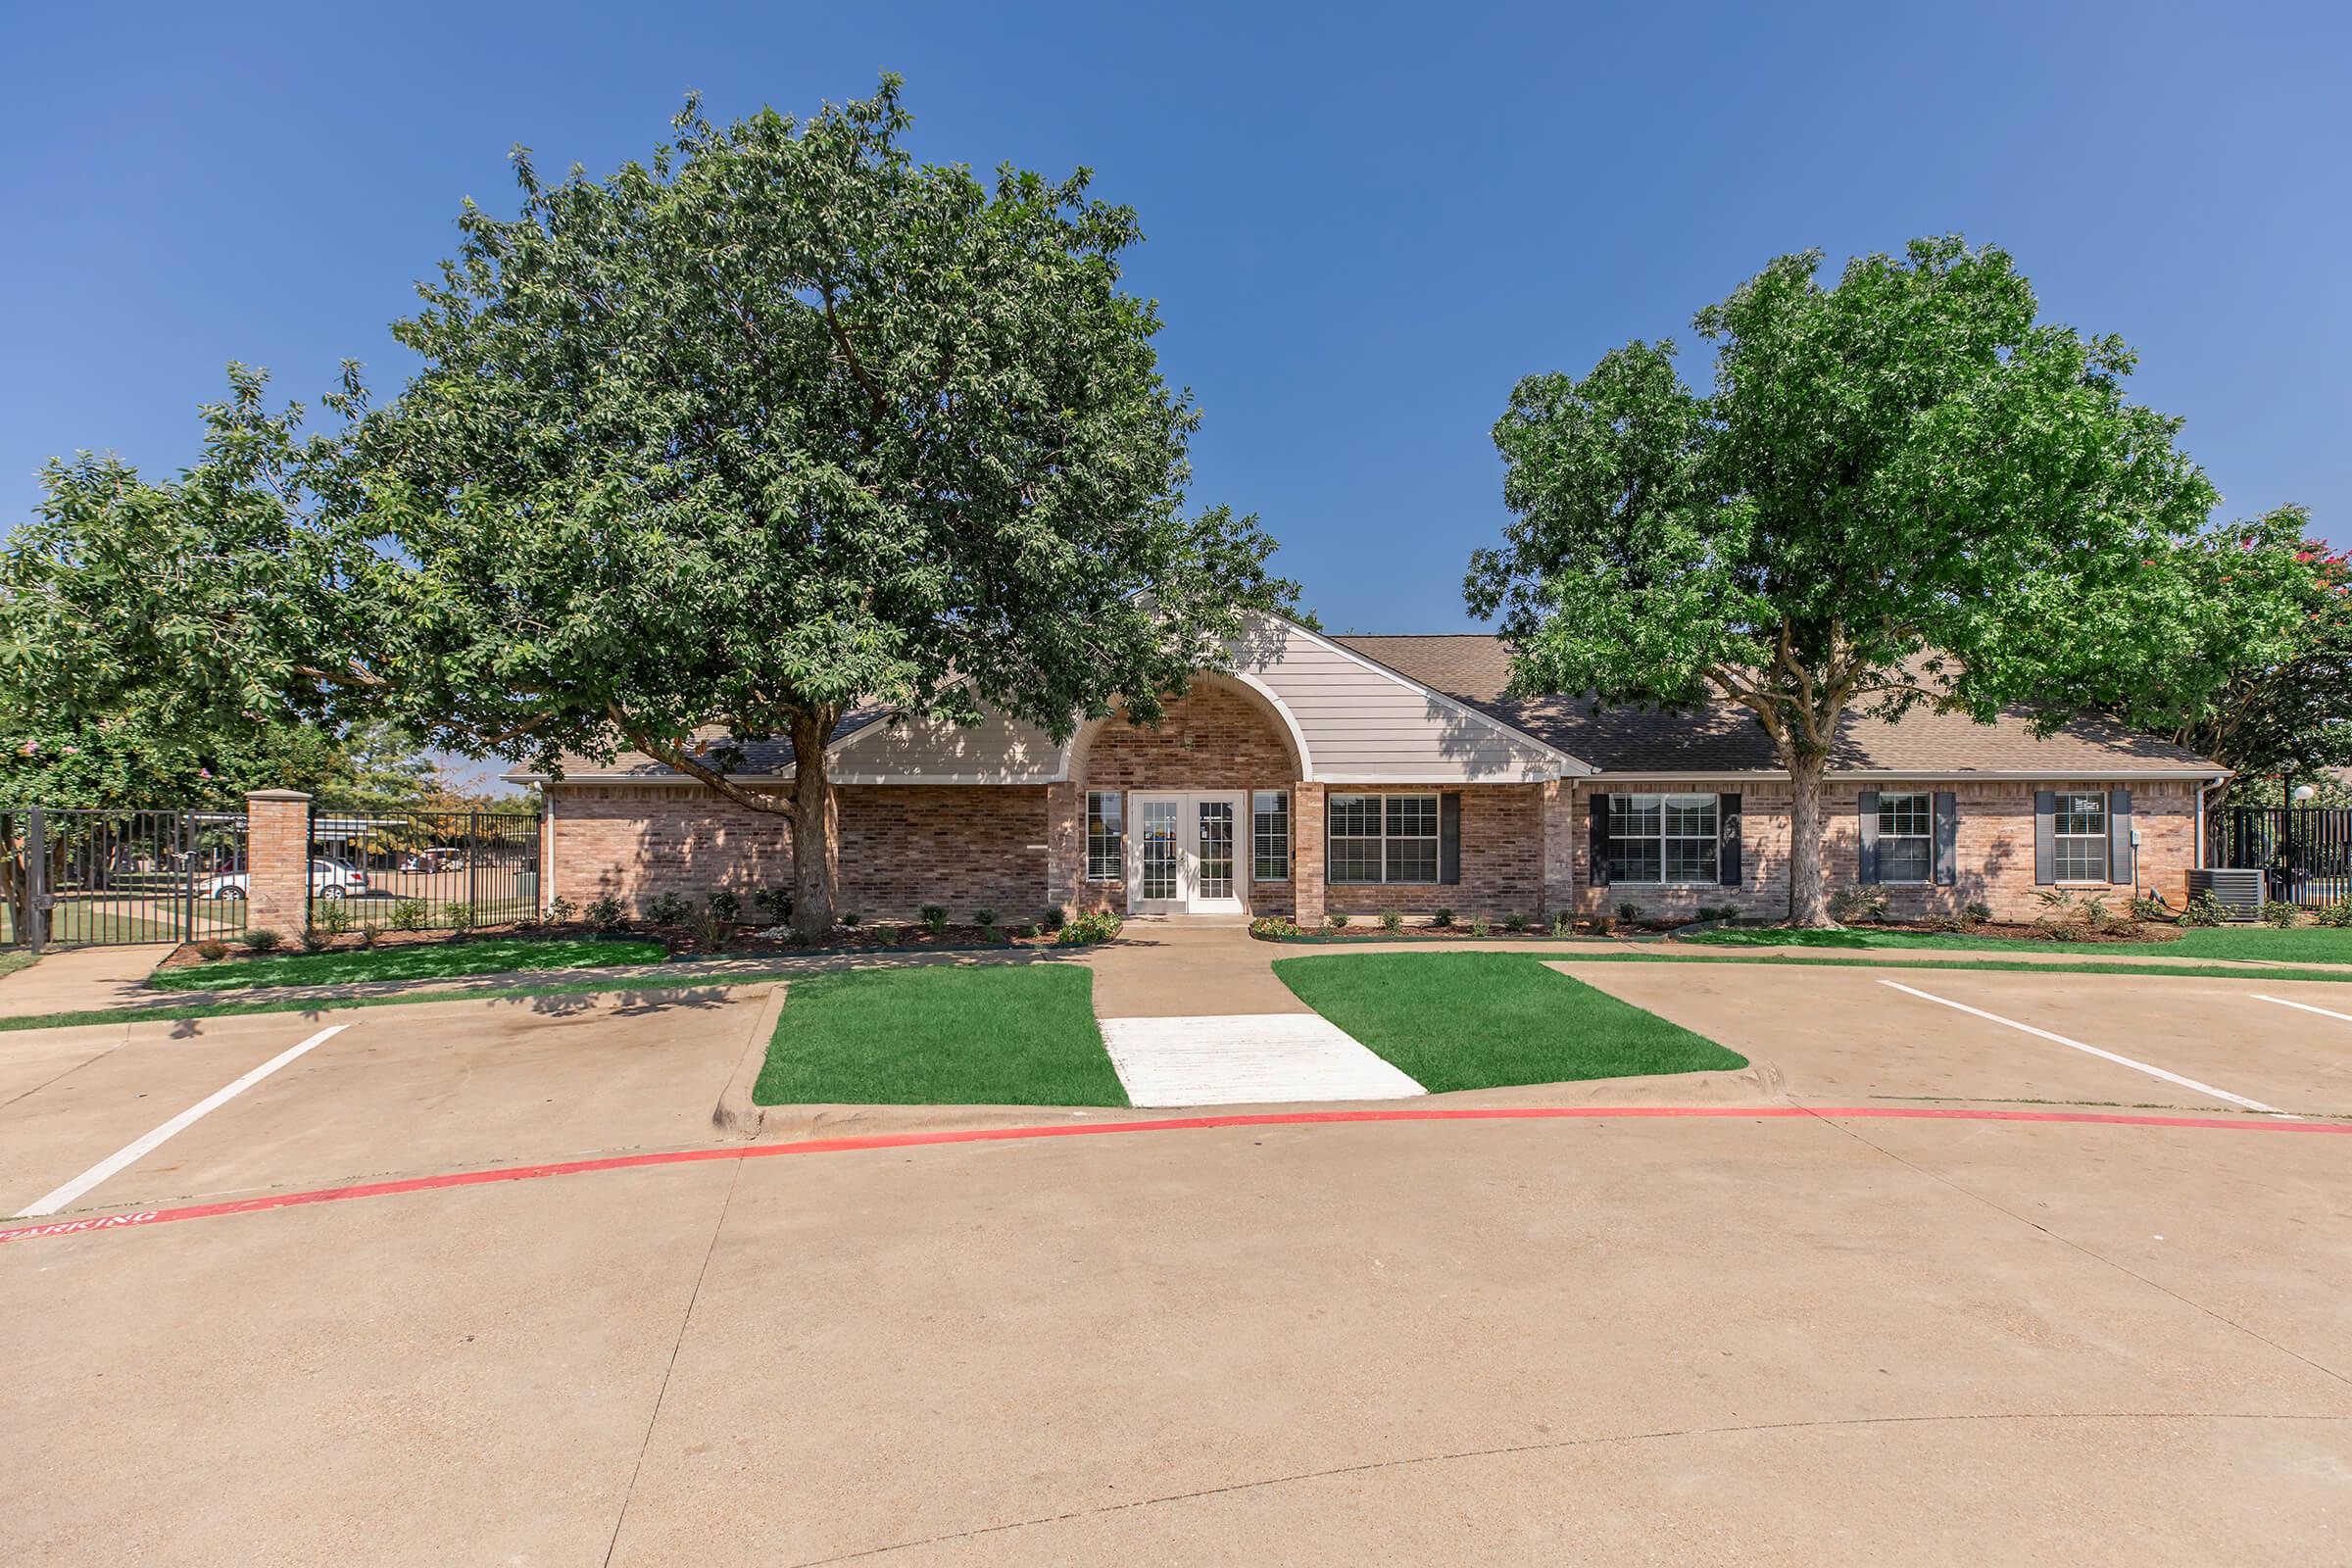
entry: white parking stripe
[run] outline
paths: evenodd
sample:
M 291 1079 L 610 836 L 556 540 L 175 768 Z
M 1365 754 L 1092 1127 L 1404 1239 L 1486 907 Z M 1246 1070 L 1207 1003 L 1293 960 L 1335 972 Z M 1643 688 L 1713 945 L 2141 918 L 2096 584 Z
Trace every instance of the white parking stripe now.
M 2017 1021 L 1891 980 L 1882 979 L 1880 983 L 1917 998 L 1929 1001 L 2101 1058 L 2198 1093 L 2207 1095 L 2262 1113 L 2299 1119 L 2276 1107 L 2050 1031 Z
M 257 1067 L 20 1211 L 24 1216 L 40 1216 L 58 1211 L 157 1148 L 199 1119 L 350 1026 L 339 1024 L 325 1028 Z
M 2334 1011 L 2302 1003 L 2262 994 L 2252 994 L 2255 999 L 2352 1023 L 2352 1014 Z

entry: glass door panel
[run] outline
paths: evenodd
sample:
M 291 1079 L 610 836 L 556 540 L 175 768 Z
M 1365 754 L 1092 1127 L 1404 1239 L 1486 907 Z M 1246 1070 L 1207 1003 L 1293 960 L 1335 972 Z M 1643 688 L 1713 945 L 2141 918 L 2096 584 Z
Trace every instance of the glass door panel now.
M 1203 801 L 1198 803 L 1198 897 L 1204 899 L 1224 900 L 1234 898 L 1235 811 L 1232 801 Z
M 1141 804 L 1140 824 L 1141 860 L 1140 897 L 1146 901 L 1173 900 L 1178 896 L 1179 821 L 1180 802 L 1147 800 Z

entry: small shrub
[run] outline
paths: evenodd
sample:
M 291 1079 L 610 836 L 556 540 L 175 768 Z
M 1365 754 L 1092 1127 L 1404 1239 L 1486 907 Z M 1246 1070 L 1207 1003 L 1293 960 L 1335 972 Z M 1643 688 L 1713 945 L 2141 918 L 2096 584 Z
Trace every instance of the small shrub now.
M 1043 928 L 1036 922 L 1032 922 L 1020 928 L 1017 934 L 1020 940 L 1034 940 L 1040 935 Z
M 1615 928 L 1615 922 L 1612 916 L 1600 915 L 1592 918 L 1591 923 L 1595 935 L 1608 936 L 1612 934 Z
M 1956 917 L 1937 914 L 1931 914 L 1922 917 L 1918 923 L 1919 929 L 1932 933 L 1958 933 L 1964 929 L 1962 921 Z
M 1506 913 L 1503 919 L 1503 927 L 1506 932 L 1513 934 L 1521 934 L 1527 930 L 1529 923 L 1527 916 L 1521 912 L 1514 910 Z
M 1287 915 L 1260 916 L 1251 921 L 1249 929 L 1253 936 L 1277 940 L 1294 938 L 1302 934 L 1301 929 Z
M 2168 918 L 2170 912 L 2161 899 L 2153 895 L 2143 894 L 2132 897 L 2130 906 L 2132 916 L 2135 921 L 2148 922 L 2160 921 Z
M 567 926 L 579 916 L 579 906 L 567 897 L 558 896 L 548 903 L 546 912 L 549 922 Z
M 1828 900 L 1828 911 L 1831 919 L 1841 925 L 1883 920 L 1887 910 L 1887 898 L 1884 891 L 1874 886 L 1850 885 L 1837 889 Z
M 983 907 L 975 911 L 975 924 L 981 928 L 984 933 L 993 933 L 999 922 L 999 912 L 992 907 Z
M 1124 923 L 1118 913 L 1105 909 L 1094 909 L 1071 916 L 1055 935 L 1056 945 L 1067 947 L 1089 945 L 1114 940 L 1119 934 Z
M 2226 917 L 2223 907 L 2209 893 L 2199 893 L 2189 900 L 2185 909 L 2179 918 L 2179 924 L 2188 927 L 2219 927 L 2225 923 Z
M 1990 922 L 1993 912 L 1989 906 L 1982 902 L 1971 902 L 1963 907 L 1960 917 L 1961 924 L 1965 927 L 1975 927 Z
M 453 932 L 462 937 L 472 930 L 478 922 L 476 908 L 470 903 L 459 902 L 445 906 L 443 911 L 443 921 Z
M 584 907 L 583 916 L 592 929 L 601 934 L 611 934 L 619 930 L 625 922 L 625 909 L 617 898 L 608 894 L 593 901 Z
M 949 912 L 946 907 L 933 904 L 927 904 L 920 906 L 918 913 L 919 918 L 932 936 L 936 937 L 944 933 L 948 922 Z
M 1441 907 L 1433 912 L 1429 922 L 1432 928 L 1446 929 L 1453 926 L 1455 919 L 1455 913 L 1450 907 Z
M 2339 929 L 2352 928 L 2352 898 L 2336 900 L 2314 910 L 2315 922 L 2324 927 Z
M 722 952 L 732 932 L 733 920 L 720 913 L 714 902 L 695 913 L 690 922 L 690 934 L 699 953 L 707 955 L 715 955 Z
M 225 957 L 227 951 L 226 945 L 216 939 L 207 939 L 197 944 L 197 951 L 200 956 L 207 961 L 218 961 Z
M 348 933 L 353 927 L 355 917 L 345 901 L 335 901 L 320 904 L 312 914 L 312 927 L 331 938 Z
M 429 917 L 429 907 L 423 900 L 408 899 L 396 902 L 391 912 L 390 921 L 394 929 L 405 932 L 414 932 L 423 930 Z
M 853 908 L 836 911 L 835 918 L 838 925 L 845 928 L 856 928 L 861 920 L 860 911 Z
M 1051 933 L 1057 932 L 1064 927 L 1067 917 L 1067 910 L 1057 904 L 1046 907 L 1042 912 L 1038 923 L 1044 931 Z
M 1549 934 L 1555 938 L 1567 938 L 1573 935 L 1574 927 L 1573 918 L 1566 910 L 1554 912 L 1549 925 Z
M 1631 901 L 1619 903 L 1617 909 L 1617 915 L 1620 920 L 1629 925 L 1641 920 L 1642 910 L 1639 905 Z
M 1349 924 L 1348 916 L 1344 913 L 1332 912 L 1326 914 L 1325 922 L 1327 929 L 1335 933 L 1346 930 Z
M 251 953 L 264 954 L 278 950 L 284 942 L 281 934 L 272 929 L 265 927 L 251 927 L 240 933 L 238 939 Z
M 314 955 L 325 952 L 331 945 L 333 937 L 316 923 L 309 925 L 299 934 L 298 943 L 304 953 Z
M 384 928 L 380 923 L 370 921 L 364 924 L 359 928 L 360 945 L 365 950 L 373 950 L 378 944 Z
M 650 923 L 659 926 L 676 925 L 684 921 L 692 910 L 684 896 L 669 890 L 653 899 L 646 906 L 646 917 Z
M 708 908 L 731 923 L 741 915 L 742 904 L 740 896 L 731 890 L 721 888 L 710 892 L 707 899 Z
M 1384 931 L 1394 934 L 1402 931 L 1403 917 L 1400 911 L 1394 909 L 1382 910 L 1379 919 Z
M 898 923 L 887 921 L 879 921 L 872 929 L 879 942 L 884 946 L 895 946 L 900 939 L 901 927 Z
M 2299 911 L 2295 904 L 2266 899 L 2261 908 L 2260 917 L 2263 922 L 2274 927 L 2283 929 L 2295 925 Z
M 1467 932 L 1474 939 L 1486 939 L 1491 933 L 1491 923 L 1487 916 L 1480 914 L 1470 916 L 1466 923 Z
M 773 925 L 789 924 L 794 905 L 793 893 L 787 888 L 766 888 L 755 891 L 752 904 L 767 916 Z

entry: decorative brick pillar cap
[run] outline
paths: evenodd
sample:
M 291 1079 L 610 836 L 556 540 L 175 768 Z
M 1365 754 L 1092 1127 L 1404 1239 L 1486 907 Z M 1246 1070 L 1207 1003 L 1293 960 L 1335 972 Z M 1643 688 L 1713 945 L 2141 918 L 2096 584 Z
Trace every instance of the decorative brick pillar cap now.
M 268 789 L 247 792 L 246 799 L 250 802 L 256 801 L 276 802 L 304 802 L 312 798 L 308 792 L 288 789 Z

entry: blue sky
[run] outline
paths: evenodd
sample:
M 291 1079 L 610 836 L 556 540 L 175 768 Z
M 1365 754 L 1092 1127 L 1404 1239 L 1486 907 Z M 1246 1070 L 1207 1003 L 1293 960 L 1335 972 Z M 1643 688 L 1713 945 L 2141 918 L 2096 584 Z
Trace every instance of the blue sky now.
M 93 446 L 166 472 L 192 455 L 196 403 L 218 395 L 228 359 L 270 367 L 283 393 L 313 399 L 348 355 L 389 386 L 406 368 L 384 328 L 453 241 L 459 199 L 510 202 L 509 146 L 525 142 L 548 173 L 578 161 L 597 173 L 653 146 L 688 88 L 722 116 L 859 95 L 884 69 L 904 74 L 919 157 L 1098 172 L 1098 192 L 1137 206 L 1149 236 L 1129 282 L 1163 302 L 1162 365 L 1203 407 L 1193 499 L 1256 512 L 1285 546 L 1280 562 L 1334 629 L 1432 631 L 1469 627 L 1457 587 L 1467 553 L 1503 521 L 1490 427 L 1518 375 L 1586 367 L 1627 338 L 1672 335 L 1774 254 L 1817 246 L 1837 260 L 1951 229 L 2012 250 L 2056 320 L 2123 335 L 2143 354 L 2136 397 L 2188 419 L 2184 440 L 2240 515 L 2300 500 L 2337 543 L 2352 544 L 2352 310 L 2342 278 L 2352 240 L 2352 7 L 2116 5 L 1634 7 L 653 5 L 272 6 L 212 3 L 18 8 L 0 66 L 0 126 L 16 149 L 1 173 L 0 523 L 29 515 L 43 458 Z

